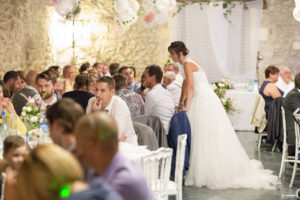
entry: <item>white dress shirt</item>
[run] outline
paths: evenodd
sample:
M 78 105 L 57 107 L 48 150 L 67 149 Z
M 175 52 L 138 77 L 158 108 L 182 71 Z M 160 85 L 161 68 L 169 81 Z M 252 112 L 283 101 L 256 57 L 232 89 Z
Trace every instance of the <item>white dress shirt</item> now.
M 289 92 L 290 91 L 296 86 L 294 84 L 291 80 L 287 85 L 283 80 L 280 75 L 278 78 L 278 80 L 275 84 L 278 88 L 284 92 L 284 93 L 283 97 L 285 97 Z
M 174 103 L 175 106 L 179 104 L 179 102 L 181 94 L 181 86 L 180 86 L 173 81 L 173 82 L 166 87 L 169 92 L 171 93 Z
M 171 83 L 173 83 L 181 88 L 182 88 L 183 78 L 181 74 L 179 73 L 174 77 L 176 77 L 174 81 Z
M 166 133 L 167 134 L 168 134 L 170 123 L 171 118 L 175 112 L 175 108 L 174 101 L 171 94 L 170 93 L 167 89 L 163 88 L 161 84 L 158 84 L 152 88 L 147 94 L 145 98 L 145 114 L 148 115 L 155 116 L 159 117 L 161 121 L 164 126 Z
M 136 134 L 134 130 L 133 123 L 132 123 L 130 111 L 125 101 L 123 100 L 119 97 L 115 95 L 114 95 L 111 100 L 109 104 L 105 109 L 116 121 L 118 127 L 118 131 L 119 139 L 124 133 L 127 137 L 125 141 L 125 142 L 137 145 L 137 138 Z M 96 97 L 93 97 L 89 99 L 89 100 L 86 112 L 89 113 L 91 112 L 91 107 L 93 103 L 96 99 Z

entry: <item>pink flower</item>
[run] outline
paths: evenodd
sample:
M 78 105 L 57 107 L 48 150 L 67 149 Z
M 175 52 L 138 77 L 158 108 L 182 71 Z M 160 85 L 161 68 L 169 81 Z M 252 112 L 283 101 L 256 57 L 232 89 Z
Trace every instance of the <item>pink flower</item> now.
M 152 12 L 150 12 L 144 17 L 144 21 L 147 23 L 150 23 L 154 20 L 155 16 Z
M 232 99 L 228 99 L 228 103 L 230 104 L 234 101 Z

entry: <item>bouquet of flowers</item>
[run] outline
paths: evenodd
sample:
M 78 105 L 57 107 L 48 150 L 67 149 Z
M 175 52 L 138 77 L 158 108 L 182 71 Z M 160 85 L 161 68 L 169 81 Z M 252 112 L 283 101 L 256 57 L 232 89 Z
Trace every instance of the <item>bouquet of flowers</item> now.
M 214 83 L 213 84 L 213 89 L 216 94 L 219 98 L 220 99 L 223 106 L 227 113 L 228 112 L 234 110 L 234 104 L 233 99 L 229 98 L 225 98 L 225 96 L 226 90 L 230 88 L 230 81 L 228 79 L 224 78 L 219 81 L 220 82 Z
M 39 123 L 45 120 L 44 113 L 46 109 L 45 106 L 42 105 L 42 101 L 40 100 L 34 100 L 33 98 L 29 97 L 27 97 L 23 94 L 21 94 L 27 101 L 26 105 L 24 106 L 22 110 L 21 117 L 22 120 L 25 124 L 27 128 L 27 132 L 39 128 Z

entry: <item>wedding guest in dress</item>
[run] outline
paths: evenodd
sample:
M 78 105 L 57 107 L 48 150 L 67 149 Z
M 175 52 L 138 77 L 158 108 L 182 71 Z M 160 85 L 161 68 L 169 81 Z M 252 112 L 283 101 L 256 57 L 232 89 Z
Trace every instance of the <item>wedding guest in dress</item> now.
M 140 83 L 134 82 L 134 76 L 133 72 L 131 68 L 126 66 L 124 66 L 120 68 L 118 72 L 119 73 L 123 74 L 127 79 L 128 89 L 139 94 L 140 94 L 141 87 Z
M 286 96 L 283 101 L 283 107 L 285 111 L 286 127 L 287 138 L 287 142 L 289 145 L 289 150 L 288 148 L 289 155 L 294 156 L 295 154 L 295 123 L 293 114 L 297 108 L 300 108 L 300 73 L 298 73 L 295 77 L 295 88 L 290 91 Z
M 57 102 L 57 100 L 61 98 L 61 97 L 62 96 L 55 92 L 55 86 L 57 78 L 56 77 L 51 71 L 45 71 L 37 75 L 36 80 L 39 93 L 42 99 L 43 106 L 47 106 L 52 105 Z
M 112 77 L 113 76 L 115 75 L 118 74 L 118 72 L 120 65 L 119 63 L 112 63 L 109 67 L 109 71 Z
M 20 89 L 20 86 L 21 80 L 16 71 L 9 71 L 7 72 L 6 72 L 3 78 L 3 82 L 4 82 L 5 89 L 8 93 L 4 95 L 10 98 L 12 98 L 15 93 Z
M 183 82 L 183 78 L 181 74 L 179 73 L 179 69 L 177 64 L 175 63 L 171 63 L 166 66 L 166 70 L 167 72 L 170 71 L 174 72 L 176 77 L 175 78 L 174 84 L 175 84 L 181 87 Z
M 81 105 L 84 110 L 86 110 L 87 105 L 90 98 L 94 96 L 95 95 L 87 91 L 90 89 L 90 84 L 89 75 L 87 74 L 80 74 L 76 76 L 74 86 L 74 91 L 72 91 L 64 93 L 62 97 L 65 98 L 71 98 Z
M 70 198 L 74 195 L 71 193 L 83 192 L 83 190 L 89 190 L 89 187 L 83 181 L 83 172 L 77 160 L 68 152 L 54 144 L 42 144 L 44 145 L 37 146 L 26 158 L 19 172 L 17 179 L 18 186 L 17 189 L 17 193 L 18 199 L 27 200 L 38 200 L 45 199 L 43 200 L 54 199 L 79 199 L 77 198 Z M 110 200 L 115 199 L 120 200 L 119 195 L 107 184 L 103 180 L 96 183 L 100 192 L 95 192 L 91 195 L 85 196 L 84 200 L 101 199 L 108 199 Z M 92 184 L 90 189 L 94 188 Z
M 115 83 L 114 79 L 110 77 L 105 76 L 97 80 L 96 87 L 96 97 L 90 98 L 87 108 L 86 112 L 89 113 L 93 111 L 105 111 L 115 118 L 118 126 L 119 136 L 119 140 L 136 145 L 137 145 L 137 137 L 134 130 L 132 122 L 131 117 L 130 111 L 125 101 L 119 97 L 115 95 Z
M 174 105 L 178 105 L 179 103 L 180 98 L 181 94 L 181 85 L 180 87 L 176 81 L 175 82 L 176 77 L 174 72 L 172 71 L 166 71 L 168 72 L 164 73 L 163 81 L 163 85 L 167 87 L 165 88 L 170 92 L 172 96 L 174 101 Z
M 168 90 L 162 87 L 161 83 L 163 75 L 163 73 L 160 67 L 156 65 L 151 65 L 146 68 L 144 72 L 144 76 L 145 82 L 146 87 L 150 88 L 150 91 L 146 94 L 145 99 L 145 114 L 148 115 L 155 116 L 159 117 L 164 126 L 165 131 L 167 134 L 169 130 L 170 122 L 171 118 L 175 112 L 175 107 L 174 102 L 172 96 Z
M 97 72 L 98 79 L 102 77 L 103 75 L 103 67 L 101 63 L 96 62 L 93 66 L 93 70 L 94 68 Z
M 26 85 L 26 80 L 25 75 L 23 71 L 17 71 L 17 73 L 20 78 L 20 85 L 19 89 L 23 89 Z
M 89 69 L 90 69 L 90 64 L 88 63 L 84 63 L 80 66 L 79 71 L 79 73 L 82 73 L 87 74 Z
M 24 96 L 33 98 L 35 100 L 40 100 L 41 98 L 37 89 L 36 78 L 38 71 L 32 70 L 28 72 L 26 76 L 26 86 L 22 89 L 21 89 L 13 96 L 12 101 L 13 104 L 16 112 L 19 115 L 21 115 L 22 109 L 26 104 L 27 102 L 26 98 L 24 98 Z
M 265 107 L 266 117 L 268 120 L 268 115 L 269 107 L 273 100 L 274 99 L 280 97 L 282 97 L 283 93 L 275 84 L 276 83 L 278 79 L 279 73 L 280 72 L 278 68 L 274 66 L 268 66 L 265 70 L 265 76 L 266 80 L 263 82 L 259 90 L 259 94 L 264 98 L 265 102 Z
M 67 65 L 65 66 L 64 66 L 63 70 L 63 74 L 62 78 L 64 81 L 64 92 L 72 91 L 73 89 L 73 84 L 74 80 L 73 75 L 74 71 L 72 67 L 73 66 Z
M 101 177 L 109 184 L 126 200 L 149 200 L 153 199 L 152 195 L 147 185 L 146 179 L 140 169 L 135 166 L 132 162 L 123 157 L 121 153 L 118 150 L 119 136 L 117 123 L 111 116 L 104 112 L 94 112 L 96 113 L 89 114 L 80 119 L 76 125 L 75 132 L 77 143 L 77 151 L 80 158 L 88 165 L 94 168 Z
M 116 91 L 116 95 L 120 97 L 126 102 L 129 109 L 131 113 L 131 117 L 135 117 L 140 115 L 144 115 L 144 102 L 139 94 L 136 93 L 128 89 L 126 77 L 121 74 L 116 74 L 118 75 L 114 75 L 113 78 L 115 80 L 116 88 L 115 86 Z
M 2 179 L 1 182 L 0 189 L 0 193 L 5 192 L 4 196 L 6 200 L 7 198 L 8 200 L 11 195 L 9 189 L 10 188 L 15 188 L 16 178 L 18 171 L 23 163 L 24 159 L 28 153 L 28 148 L 25 141 L 21 136 L 14 135 L 12 136 L 7 136 L 3 142 L 3 163 L 1 163 L 0 171 L 1 173 L 5 173 L 6 176 L 5 183 L 6 192 L 2 191 Z
M 70 152 L 74 153 L 76 142 L 74 133 L 74 129 L 77 122 L 81 117 L 85 115 L 83 108 L 77 103 L 73 100 L 69 98 L 63 98 L 51 106 L 46 110 L 46 118 L 48 123 L 50 136 L 54 143 L 69 151 Z
M 284 92 L 284 98 L 295 86 L 295 85 L 292 81 L 292 74 L 291 70 L 287 67 L 285 67 L 280 71 L 280 75 L 277 82 L 275 84 L 280 90 Z
M 12 128 L 12 125 L 15 125 L 9 122 L 9 121 L 13 116 L 15 121 L 16 120 L 17 129 L 20 134 L 25 135 L 26 133 L 26 128 L 24 124 L 17 114 L 12 103 L 10 99 L 6 97 L 4 97 L 3 88 L 4 90 L 4 84 L 0 79 L 0 120 L 2 116 L 2 111 L 4 111 L 6 112 L 7 124 L 9 128 Z

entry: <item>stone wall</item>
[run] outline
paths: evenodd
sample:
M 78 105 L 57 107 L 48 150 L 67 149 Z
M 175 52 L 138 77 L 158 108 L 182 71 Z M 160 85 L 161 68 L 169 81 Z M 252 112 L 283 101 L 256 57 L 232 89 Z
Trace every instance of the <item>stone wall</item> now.
M 263 10 L 263 12 L 261 38 L 259 50 L 264 59 L 259 63 L 259 74 L 260 80 L 264 80 L 264 69 L 269 65 L 274 65 L 279 67 L 283 66 L 287 66 L 292 69 L 294 74 L 300 71 L 300 49 L 293 49 L 294 44 L 300 48 L 300 45 L 294 42 L 300 42 L 300 22 L 296 21 L 293 17 L 292 13 L 295 6 L 294 0 L 267 0 L 267 9 Z
M 118 62 L 124 65 L 136 66 L 139 76 L 143 69 L 150 64 L 158 64 L 162 66 L 168 59 L 167 47 L 169 43 L 169 31 L 168 24 L 160 25 L 155 28 L 147 29 L 143 27 L 141 18 L 126 33 L 121 35 L 115 30 L 113 21 L 114 15 L 113 4 L 113 0 L 98 1 L 92 0 L 81 0 L 81 5 L 82 11 L 75 21 L 75 30 L 72 26 L 72 21 L 68 21 L 58 17 L 52 7 L 48 7 L 43 4 L 41 0 L 0 0 L 0 12 L 2 13 L 0 21 L 0 77 L 6 71 L 10 69 L 24 70 L 26 73 L 29 69 L 33 68 L 42 70 L 51 65 L 57 64 L 61 66 L 72 63 L 78 68 L 82 62 L 89 62 L 92 64 L 96 61 L 107 63 Z M 59 36 L 63 44 L 58 44 L 53 42 Z M 74 36 L 75 46 L 72 48 L 72 33 Z M 65 30 L 60 30 L 63 26 Z

